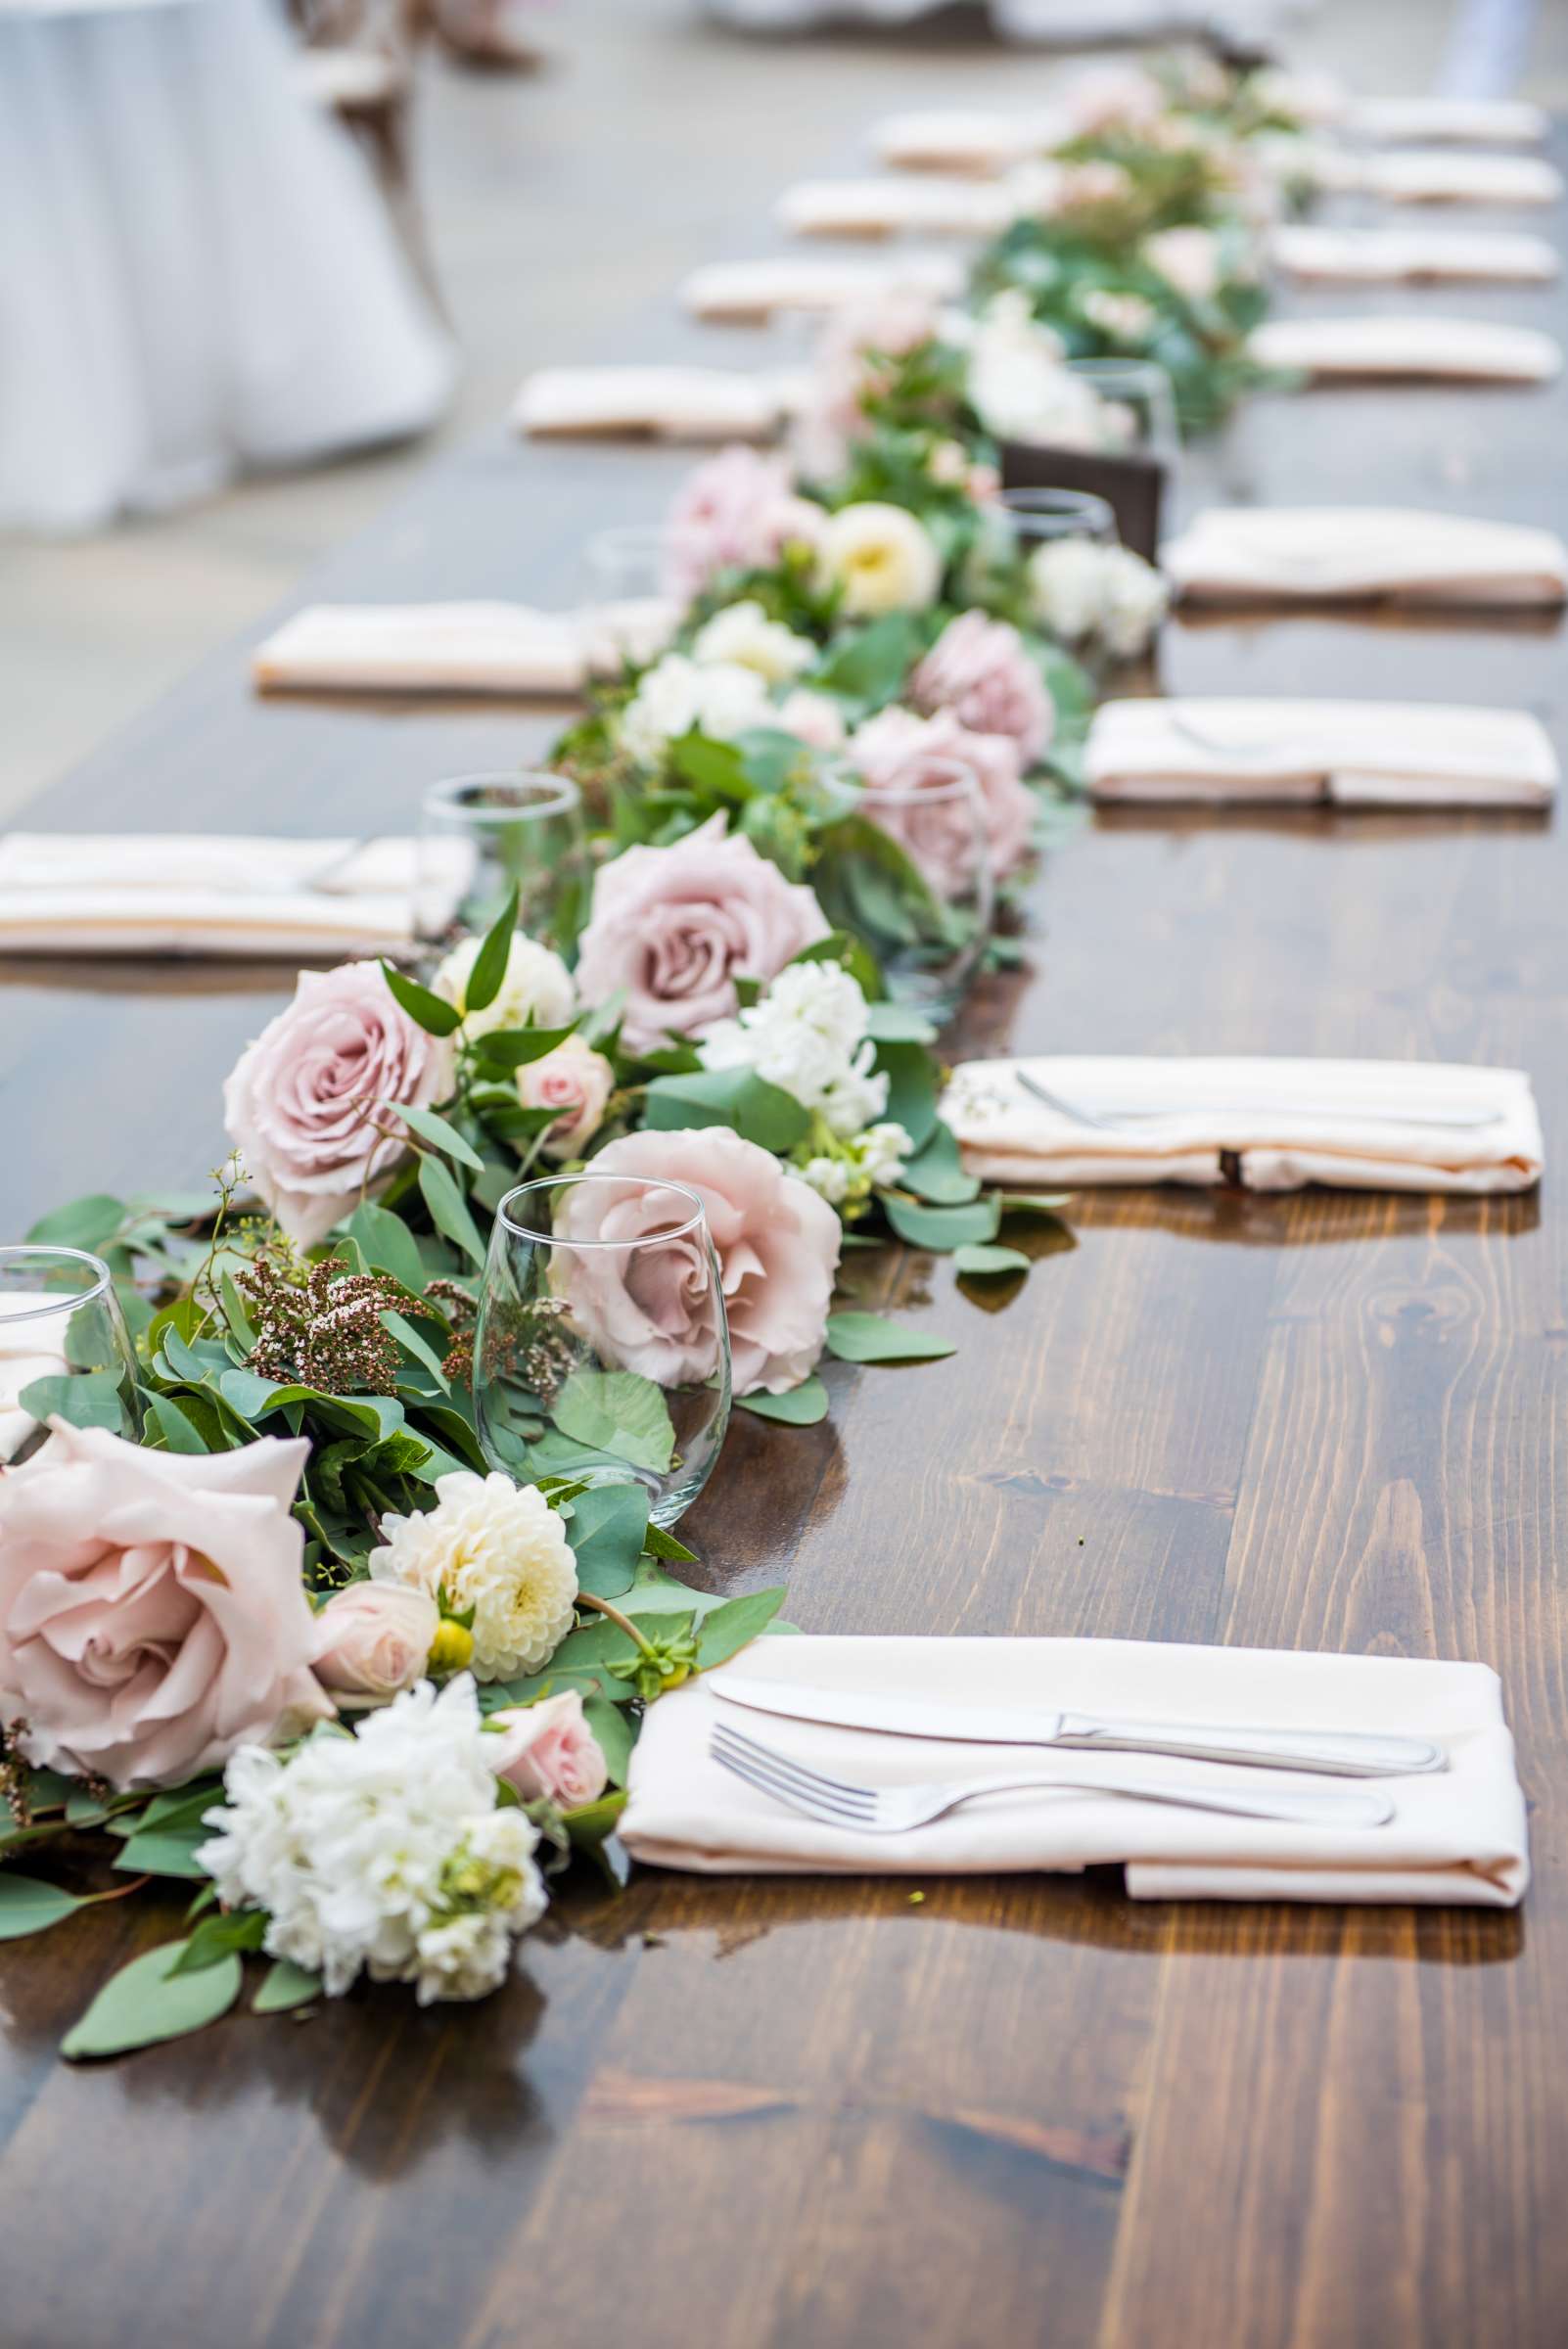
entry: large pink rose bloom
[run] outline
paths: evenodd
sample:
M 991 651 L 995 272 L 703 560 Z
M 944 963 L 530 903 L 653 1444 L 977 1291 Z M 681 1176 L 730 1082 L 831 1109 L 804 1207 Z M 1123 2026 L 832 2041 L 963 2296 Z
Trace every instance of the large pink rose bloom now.
M 955 617 L 912 673 L 909 699 L 927 714 L 946 708 L 971 732 L 1008 736 L 1017 744 L 1023 765 L 1034 765 L 1049 743 L 1055 726 L 1055 707 L 1018 630 L 1008 622 L 992 620 L 977 609 Z
M 649 1050 L 670 1035 L 697 1036 L 737 1009 L 736 976 L 769 980 L 806 946 L 828 935 L 830 927 L 809 886 L 790 883 L 744 836 L 728 836 L 722 812 L 680 841 L 669 847 L 634 847 L 599 869 L 595 879 L 588 924 L 581 938 L 576 978 L 579 997 L 594 1006 L 623 989 L 627 996 L 621 1034 L 631 1051 Z
M 741 443 L 725 448 L 694 469 L 677 494 L 668 517 L 664 592 L 686 603 L 724 571 L 772 568 L 790 543 L 799 543 L 815 550 L 827 522 L 823 509 L 794 492 L 789 459 L 780 454 L 765 455 Z
M 669 1228 L 669 1201 L 644 1187 L 648 1181 L 681 1183 L 701 1197 L 718 1263 L 730 1333 L 734 1392 L 784 1392 L 809 1374 L 821 1352 L 842 1236 L 838 1216 L 812 1189 L 764 1149 L 721 1128 L 629 1134 L 608 1145 L 592 1162 L 593 1174 L 628 1177 L 624 1185 L 599 1181 L 573 1186 L 555 1226 L 561 1238 L 625 1240 Z M 572 1262 L 570 1297 L 575 1314 L 606 1359 L 666 1384 L 713 1373 L 708 1267 L 697 1235 L 673 1236 L 664 1249 L 586 1249 Z
M 0 1718 L 26 1720 L 25 1753 L 36 1765 L 102 1776 L 117 1789 L 172 1785 L 222 1764 L 243 1743 L 262 1742 L 332 1714 L 310 1665 L 321 1639 L 300 1581 L 303 1535 L 290 1511 L 310 1446 L 272 1438 L 209 1456 L 147 1451 L 101 1430 L 79 1430 L 56 1419 L 52 1441 L 30 1462 L 0 1477 Z
M 289 1236 L 302 1248 L 316 1244 L 355 1204 L 363 1191 L 391 1173 L 407 1153 L 398 1121 L 378 1108 L 389 1101 L 424 1108 L 442 1100 L 451 1088 L 451 1057 L 448 1045 L 420 1029 L 393 999 L 379 963 L 359 960 L 323 974 L 300 972 L 294 999 L 247 1049 L 224 1084 L 225 1128 L 256 1188 Z
M 901 708 L 890 708 L 864 723 L 850 739 L 846 754 L 851 768 L 870 789 L 866 812 L 901 842 L 938 893 L 957 897 L 973 880 L 972 833 L 953 802 L 937 802 L 928 809 L 899 803 L 877 810 L 878 791 L 920 791 L 950 781 L 946 762 L 960 760 L 974 774 L 981 796 L 983 828 L 997 878 L 1014 868 L 1028 852 L 1036 810 L 1033 796 L 1022 780 L 1020 747 L 1009 735 L 969 731 L 949 710 L 925 718 Z

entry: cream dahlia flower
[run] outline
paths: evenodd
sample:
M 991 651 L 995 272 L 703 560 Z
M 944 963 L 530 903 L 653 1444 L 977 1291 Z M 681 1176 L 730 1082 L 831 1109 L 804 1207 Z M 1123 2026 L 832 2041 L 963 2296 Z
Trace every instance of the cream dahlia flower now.
M 506 1680 L 541 1669 L 571 1628 L 577 1584 L 576 1561 L 561 1519 L 534 1486 L 516 1487 L 499 1472 L 484 1477 L 466 1469 L 438 1480 L 436 1509 L 405 1517 L 390 1513 L 382 1519 L 383 1545 L 369 1555 L 369 1572 L 374 1581 L 411 1585 L 438 1598 L 446 1614 L 472 1618 L 473 1673 L 480 1681 Z
M 465 1028 L 470 1036 L 524 1028 L 530 1023 L 543 1027 L 566 1026 L 576 1011 L 575 986 L 563 960 L 552 949 L 519 932 L 509 944 L 507 968 L 492 1003 L 465 1016 Z M 434 990 L 461 1011 L 465 1002 L 466 988 L 484 940 L 471 936 L 454 946 L 439 965 L 434 980 Z

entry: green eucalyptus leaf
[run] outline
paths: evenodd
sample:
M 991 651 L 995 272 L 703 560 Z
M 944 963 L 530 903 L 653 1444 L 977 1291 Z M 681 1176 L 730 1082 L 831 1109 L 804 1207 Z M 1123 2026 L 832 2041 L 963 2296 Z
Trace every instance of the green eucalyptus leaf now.
M 961 1275 L 967 1277 L 990 1277 L 1028 1272 L 1031 1260 L 1022 1251 L 1006 1246 L 979 1243 L 960 1245 L 953 1253 L 954 1269 Z
M 108 1194 L 87 1195 L 49 1212 L 32 1225 L 24 1237 L 32 1245 L 72 1247 L 97 1254 L 116 1236 L 126 1220 L 127 1204 Z
M 205 1915 L 190 1935 L 169 1970 L 170 1977 L 201 1972 L 221 1963 L 231 1953 L 246 1953 L 260 1950 L 268 1919 L 260 1910 Z
M 768 1628 L 786 1596 L 783 1587 L 744 1594 L 724 1602 L 701 1619 L 697 1632 L 699 1670 L 709 1670 L 726 1661 Z
M 980 1180 L 964 1172 L 957 1141 L 945 1124 L 938 1122 L 920 1152 L 903 1163 L 899 1174 L 899 1184 L 933 1204 L 947 1206 L 969 1204 L 980 1194 Z
M 118 1434 L 124 1425 L 125 1415 L 121 1393 L 121 1373 L 110 1368 L 79 1373 L 57 1373 L 29 1382 L 17 1397 L 22 1408 L 41 1423 L 56 1415 L 77 1428 L 103 1428 Z
M 4 1868 L 0 1870 L 0 1942 L 18 1939 L 47 1930 L 86 1904 L 80 1898 L 50 1883 Z
M 490 1031 L 475 1040 L 475 1056 L 485 1070 L 509 1074 L 551 1053 L 576 1032 L 576 1022 L 560 1027 Z
M 867 1033 L 875 1041 L 904 1041 L 928 1045 L 934 1041 L 938 1033 L 930 1018 L 912 1005 L 882 1001 L 868 1005 Z
M 854 1363 L 879 1363 L 942 1359 L 955 1352 L 955 1344 L 936 1334 L 914 1330 L 884 1315 L 858 1311 L 830 1313 L 827 1323 L 827 1348 L 837 1359 Z
M 911 1246 L 945 1253 L 962 1245 L 988 1242 L 995 1238 L 1001 1213 L 995 1194 L 984 1194 L 968 1205 L 931 1206 L 911 1203 L 892 1195 L 885 1195 L 882 1202 L 889 1223 L 899 1238 Z
M 209 1447 L 202 1432 L 181 1403 L 175 1398 L 146 1391 L 147 1414 L 155 1429 L 162 1436 L 165 1449 L 171 1452 L 196 1455 L 208 1453 Z
M 795 1387 L 780 1394 L 760 1393 L 736 1399 L 738 1406 L 759 1417 L 794 1426 L 815 1425 L 825 1418 L 829 1405 L 827 1391 L 820 1378 L 811 1374 Z
M 629 1483 L 592 1487 L 576 1497 L 567 1531 L 576 1557 L 579 1588 L 592 1595 L 615 1600 L 631 1588 L 648 1530 L 649 1494 L 641 1484 Z
M 665 1393 L 654 1381 L 633 1372 L 576 1370 L 566 1379 L 549 1413 L 560 1431 L 575 1442 L 661 1475 L 669 1471 L 674 1448 L 674 1433 Z
M 614 1704 L 600 1694 L 594 1693 L 583 1698 L 584 1721 L 604 1754 L 612 1784 L 623 1787 L 635 1737 L 634 1727 L 624 1708 Z
M 439 1036 L 451 1036 L 461 1024 L 461 1016 L 455 1007 L 384 960 L 381 966 L 390 990 L 402 1008 L 427 1033 Z
M 656 1078 L 646 1088 L 645 1122 L 653 1130 L 725 1127 L 776 1155 L 788 1151 L 809 1131 L 809 1114 L 794 1097 L 746 1068 L 712 1070 Z
M 321 1997 L 324 1991 L 320 1977 L 287 1959 L 282 1958 L 274 1960 L 252 2003 L 251 2012 L 263 2015 L 293 2010 Z
M 357 1244 L 367 1265 L 396 1280 L 400 1286 L 414 1295 L 422 1294 L 427 1277 L 416 1240 L 400 1217 L 376 1202 L 362 1201 L 346 1223 L 346 1232 Z
M 487 1008 L 495 999 L 505 977 L 518 916 L 519 889 L 514 885 L 500 912 L 486 934 L 472 966 L 464 990 L 464 1015 Z
M 916 1152 L 922 1151 L 938 1125 L 939 1075 L 935 1061 L 925 1046 L 905 1041 L 879 1042 L 874 1066 L 889 1077 L 890 1086 L 885 1118 L 905 1128 Z
M 170 1973 L 188 1947 L 184 1940 L 143 1953 L 114 1975 L 62 2042 L 62 2052 L 70 2059 L 108 2056 L 186 2035 L 218 2019 L 236 2003 L 242 1986 L 242 1959 L 233 1953 L 196 1974 Z
M 416 1134 L 474 1172 L 483 1172 L 484 1161 L 449 1122 L 431 1109 L 395 1102 L 384 1102 L 378 1105 L 384 1111 L 394 1113 Z
M 474 1265 L 481 1267 L 484 1263 L 485 1249 L 474 1222 L 461 1188 L 443 1161 L 427 1155 L 420 1158 L 418 1174 L 419 1187 L 438 1229 L 458 1246 Z

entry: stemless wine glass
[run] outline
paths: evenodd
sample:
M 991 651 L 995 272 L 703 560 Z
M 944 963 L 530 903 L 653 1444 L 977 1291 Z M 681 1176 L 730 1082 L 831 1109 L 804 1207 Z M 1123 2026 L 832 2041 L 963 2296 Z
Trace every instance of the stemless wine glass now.
M 1106 453 L 1117 454 L 1130 448 L 1174 469 L 1180 452 L 1180 437 L 1170 376 L 1163 367 L 1152 361 L 1123 357 L 1074 359 L 1066 362 L 1070 372 L 1094 390 L 1116 412 L 1116 420 L 1123 428 L 1109 443 Z
M 1024 487 L 1001 491 L 999 501 L 1017 547 L 1026 555 L 1044 545 L 1074 539 L 1105 545 L 1117 544 L 1119 536 L 1116 514 L 1109 500 L 1091 492 L 1050 487 Z
M 893 853 L 874 857 L 859 848 L 847 852 L 834 879 L 849 926 L 864 938 L 880 966 L 891 997 L 917 1006 L 939 1021 L 952 1015 L 967 989 L 992 928 L 995 881 L 984 798 L 973 765 L 961 759 L 934 758 L 922 760 L 918 781 L 890 787 L 846 777 L 843 785 L 855 812 L 888 838 Z
M 550 772 L 479 773 L 438 782 L 424 795 L 415 885 L 415 936 L 428 944 L 445 944 L 462 934 L 481 934 L 492 925 L 514 885 L 519 891 L 518 927 L 528 935 L 556 946 L 572 944 L 581 924 L 588 871 L 580 793 L 571 778 Z
M 521 1482 L 560 1473 L 597 1484 L 636 1481 L 648 1489 L 652 1521 L 666 1527 L 679 1519 L 708 1482 L 723 1441 L 732 1402 L 729 1335 L 719 1267 L 700 1195 L 682 1184 L 592 1171 L 524 1183 L 503 1197 L 492 1228 L 476 1329 L 474 1387 L 480 1443 L 492 1466 Z
M 142 1416 L 134 1352 L 108 1267 L 98 1257 L 72 1248 L 20 1244 L 0 1247 L 0 1461 L 16 1462 L 37 1449 L 44 1434 L 38 1417 L 22 1404 L 22 1393 L 38 1380 L 73 1378 L 91 1382 L 95 1423 L 132 1439 L 140 1433 Z

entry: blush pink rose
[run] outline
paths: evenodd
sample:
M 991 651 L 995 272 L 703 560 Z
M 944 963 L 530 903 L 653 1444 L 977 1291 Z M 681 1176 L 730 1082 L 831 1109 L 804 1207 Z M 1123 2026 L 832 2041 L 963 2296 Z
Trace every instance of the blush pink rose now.
M 528 1707 L 507 1707 L 489 1716 L 488 1730 L 494 1733 L 494 1750 L 486 1753 L 492 1770 L 526 1802 L 548 1799 L 565 1812 L 598 1800 L 609 1779 L 604 1754 L 585 1720 L 580 1692 L 570 1688 Z
M 290 1512 L 310 1446 L 270 1438 L 212 1456 L 156 1451 L 56 1419 L 52 1441 L 32 1460 L 0 1476 L 0 1717 L 28 1723 L 23 1746 L 31 1762 L 74 1774 L 97 1773 L 118 1789 L 174 1785 L 224 1763 L 240 1744 L 265 1741 L 332 1714 L 311 1668 L 319 1634 L 300 1581 L 304 1534 Z
M 340 1700 L 386 1701 L 422 1679 L 440 1624 L 439 1609 L 428 1591 L 409 1586 L 361 1581 L 333 1593 L 315 1619 L 319 1644 L 314 1667 L 318 1681 Z
M 300 972 L 293 1000 L 245 1051 L 224 1085 L 225 1126 L 251 1179 L 289 1236 L 300 1247 L 312 1246 L 407 1154 L 398 1121 L 378 1107 L 392 1101 L 422 1108 L 441 1101 L 452 1089 L 449 1046 L 416 1026 L 392 996 L 379 962 L 358 960 L 325 973 Z
M 974 609 L 953 619 L 912 673 L 909 696 L 917 709 L 929 714 L 946 709 L 971 732 L 1008 736 L 1016 743 L 1024 765 L 1034 765 L 1049 743 L 1055 725 L 1055 707 L 1017 628 Z
M 998 877 L 1018 866 L 1028 852 L 1036 810 L 1034 798 L 1022 779 L 1019 744 L 1010 735 L 971 731 L 947 709 L 926 718 L 897 706 L 884 711 L 856 730 L 845 752 L 851 767 L 869 788 L 868 814 L 901 842 L 936 890 L 956 897 L 973 879 L 972 830 L 953 802 L 935 802 L 929 809 L 899 803 L 879 811 L 875 804 L 878 791 L 917 791 L 950 781 L 946 763 L 958 760 L 972 771 L 981 794 L 983 825 L 994 871 Z
M 808 747 L 826 753 L 842 748 L 848 730 L 841 707 L 829 695 L 802 686 L 787 696 L 776 712 L 776 723 L 781 730 L 795 735 Z
M 649 1050 L 671 1035 L 697 1036 L 737 1009 L 736 976 L 767 981 L 807 945 L 828 935 L 830 927 L 809 886 L 790 883 L 743 835 L 727 836 L 725 815 L 718 813 L 684 839 L 669 847 L 635 846 L 597 871 L 588 922 L 580 942 L 576 980 L 580 1000 L 593 1006 L 625 990 L 622 1038 L 632 1052 Z
M 542 1155 L 559 1162 L 577 1156 L 602 1124 L 615 1080 L 612 1064 L 575 1034 L 546 1055 L 517 1070 L 516 1090 L 522 1107 L 534 1110 L 555 1109 L 559 1114 L 544 1134 Z
M 815 551 L 827 520 L 822 508 L 795 493 L 789 460 L 781 454 L 766 455 L 741 443 L 723 449 L 693 470 L 679 490 L 668 516 L 664 590 L 685 604 L 724 571 L 765 569 L 776 566 L 787 546 L 796 542 Z
M 890 371 L 878 361 L 901 359 L 938 336 L 940 325 L 939 304 L 911 289 L 893 289 L 885 296 L 833 315 L 820 331 L 805 399 L 791 434 L 796 462 L 810 477 L 823 480 L 844 470 L 852 444 L 868 433 L 867 401 L 883 389 Z
M 601 1181 L 574 1186 L 556 1223 L 562 1238 L 624 1240 L 670 1228 L 669 1201 L 643 1187 L 649 1181 L 681 1183 L 701 1198 L 718 1264 L 730 1333 L 734 1393 L 780 1392 L 796 1385 L 813 1368 L 821 1350 L 843 1234 L 837 1214 L 812 1189 L 766 1151 L 725 1128 L 646 1131 L 613 1141 L 593 1161 L 594 1174 L 627 1177 L 623 1185 Z M 664 1384 L 710 1376 L 714 1367 L 708 1264 L 697 1233 L 672 1236 L 663 1250 L 586 1249 L 573 1260 L 570 1298 L 576 1315 L 604 1357 Z

